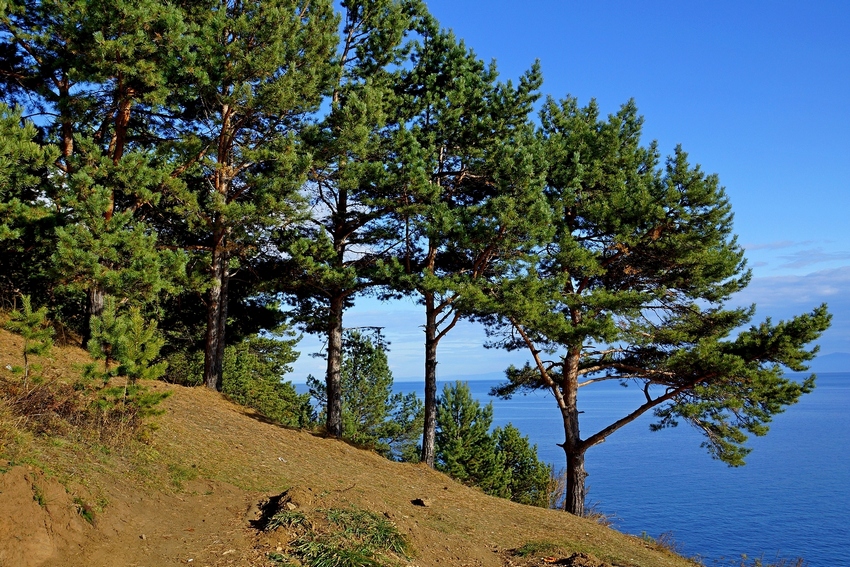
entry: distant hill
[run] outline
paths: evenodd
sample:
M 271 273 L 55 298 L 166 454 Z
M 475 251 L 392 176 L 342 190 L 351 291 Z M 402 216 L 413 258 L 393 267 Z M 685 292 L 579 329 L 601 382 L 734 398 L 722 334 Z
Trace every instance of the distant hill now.
M 831 353 L 829 354 L 821 355 L 811 362 L 811 371 L 816 372 L 850 372 L 850 353 Z

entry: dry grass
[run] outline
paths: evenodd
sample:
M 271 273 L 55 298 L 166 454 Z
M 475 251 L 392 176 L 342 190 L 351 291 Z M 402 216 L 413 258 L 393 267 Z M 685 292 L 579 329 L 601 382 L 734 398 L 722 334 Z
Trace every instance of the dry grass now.
M 116 448 L 68 433 L 34 434 L 26 439 L 17 439 L 18 426 L 0 401 L 0 442 L 5 444 L 6 457 L 26 454 L 29 461 L 71 486 L 83 485 L 89 492 L 74 494 L 79 500 L 103 502 L 102 511 L 94 514 L 92 533 L 81 545 L 87 561 L 58 548 L 50 563 L 70 566 L 127 564 L 146 553 L 147 564 L 185 564 L 190 549 L 194 565 L 278 565 L 272 558 L 293 541 L 284 531 L 266 532 L 252 528 L 250 522 L 257 517 L 247 507 L 287 491 L 295 510 L 314 520 L 327 510 L 362 510 L 386 519 L 408 541 L 413 558 L 405 564 L 421 566 L 470 565 L 535 565 L 585 554 L 569 564 L 656 567 L 692 567 L 693 562 L 599 524 L 557 511 L 531 507 L 484 495 L 422 465 L 394 463 L 368 451 L 306 432 L 280 427 L 206 389 L 174 386 L 159 382 L 147 384 L 154 390 L 174 393 L 161 404 L 166 412 L 155 419 L 156 428 L 148 432 L 145 442 L 135 441 Z M 74 376 L 73 366 L 83 357 L 78 349 L 57 346 L 50 369 L 60 381 Z M 14 352 L 9 334 L 0 331 L 0 354 Z M 429 501 L 427 508 L 413 503 L 418 498 Z

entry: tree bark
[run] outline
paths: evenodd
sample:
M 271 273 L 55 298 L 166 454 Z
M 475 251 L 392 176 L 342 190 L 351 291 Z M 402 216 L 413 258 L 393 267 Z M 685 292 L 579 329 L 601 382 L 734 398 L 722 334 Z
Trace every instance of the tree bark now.
M 101 316 L 104 310 L 105 294 L 102 288 L 96 282 L 89 290 L 88 295 L 87 324 L 84 329 L 83 336 L 83 346 L 85 346 L 91 338 L 91 324 L 94 319 Z
M 577 402 L 578 382 L 578 366 L 581 352 L 581 348 L 571 348 L 563 365 L 562 380 L 560 384 L 563 403 L 562 412 L 565 434 L 565 440 L 563 447 L 566 455 L 567 467 L 567 482 L 564 506 L 566 511 L 578 516 L 583 516 L 586 492 L 585 479 L 587 475 L 584 468 L 584 457 L 586 449 L 580 437 L 579 422 L 579 414 Z
M 342 351 L 342 322 L 344 306 L 344 298 L 340 295 L 334 295 L 330 302 L 328 329 L 328 349 L 326 383 L 327 404 L 326 409 L 326 434 L 341 439 L 342 433 L 341 382 L 340 372 Z
M 208 388 L 220 391 L 222 386 L 224 341 L 226 320 L 227 282 L 227 256 L 225 248 L 225 237 L 223 229 L 218 229 L 215 234 L 211 268 L 212 276 L 212 285 L 210 289 L 207 307 L 207 331 L 205 341 L 204 382 Z
M 437 330 L 437 311 L 434 304 L 435 298 L 433 293 L 425 293 L 426 310 L 425 341 L 425 375 L 424 426 L 421 459 L 427 466 L 434 468 L 435 462 L 435 445 L 437 398 L 437 347 L 438 343 Z
M 586 484 L 585 480 L 587 475 L 584 465 L 585 461 L 585 451 L 580 451 L 572 453 L 565 447 L 567 467 L 566 474 L 566 491 L 564 503 L 564 510 L 577 516 L 583 516 L 586 496 Z

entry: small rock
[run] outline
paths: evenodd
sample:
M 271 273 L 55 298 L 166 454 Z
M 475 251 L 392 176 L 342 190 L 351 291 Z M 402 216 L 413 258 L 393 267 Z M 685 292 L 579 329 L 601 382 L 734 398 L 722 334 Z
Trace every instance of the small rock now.
M 145 534 L 142 534 L 139 536 L 141 540 L 145 540 L 147 539 Z
M 290 501 L 285 503 L 285 507 L 289 510 L 295 510 L 297 507 L 297 505 Z

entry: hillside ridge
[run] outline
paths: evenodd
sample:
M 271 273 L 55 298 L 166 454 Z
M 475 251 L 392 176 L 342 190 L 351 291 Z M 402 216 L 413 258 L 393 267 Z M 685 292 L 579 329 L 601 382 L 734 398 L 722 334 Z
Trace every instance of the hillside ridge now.
M 392 462 L 372 452 L 307 432 L 281 427 L 209 390 L 149 382 L 151 389 L 171 392 L 144 443 L 118 450 L 61 438 L 30 437 L 25 453 L 0 463 L 0 567 L 37 567 L 57 565 L 75 567 L 199 565 L 206 566 L 275 566 L 294 535 L 285 529 L 261 531 L 252 526 L 264 502 L 286 494 L 286 502 L 315 522 L 316 513 L 332 509 L 362 509 L 388 519 L 410 543 L 411 557 L 398 557 L 401 565 L 421 566 L 472 565 L 487 566 L 561 564 L 592 566 L 686 567 L 694 564 L 645 541 L 563 512 L 526 506 L 483 494 L 425 466 Z M 80 359 L 80 353 L 57 347 L 52 365 Z M 521 558 L 514 550 L 540 550 Z M 3 341 L 12 339 L 3 331 Z

